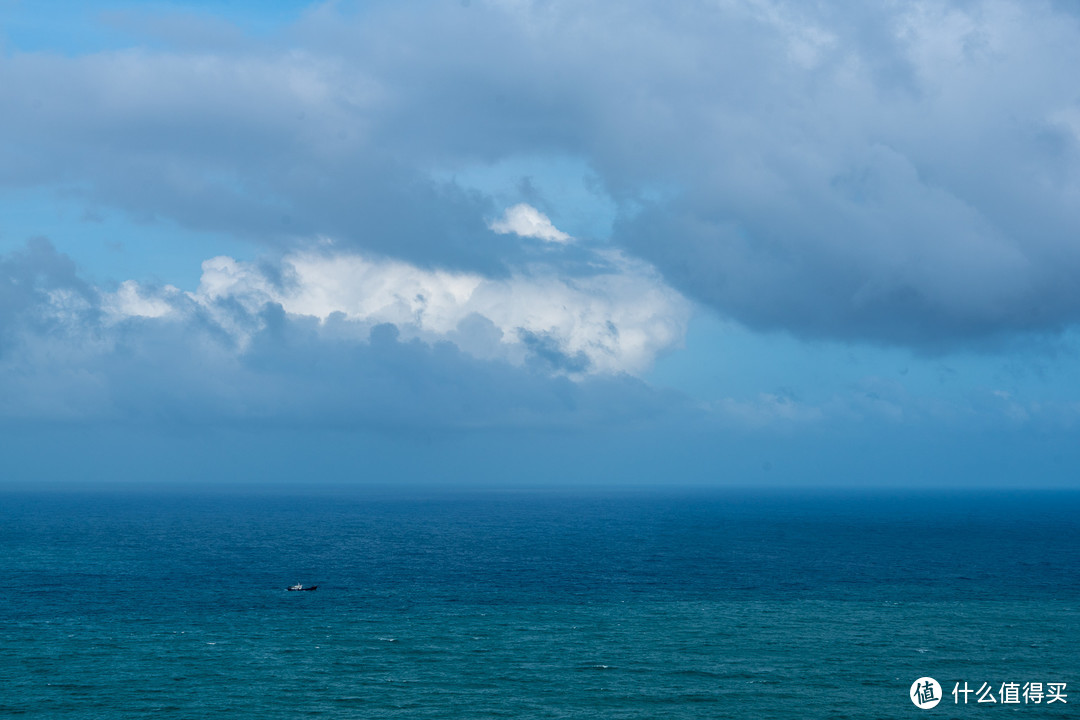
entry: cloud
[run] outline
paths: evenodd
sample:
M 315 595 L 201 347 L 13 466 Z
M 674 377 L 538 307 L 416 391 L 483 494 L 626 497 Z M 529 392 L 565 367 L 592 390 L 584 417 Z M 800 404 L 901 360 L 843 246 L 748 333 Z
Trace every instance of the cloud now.
M 1080 62 L 1080 25 L 1047 3 L 933 1 L 902 4 L 755 2 L 694 3 L 676 8 L 641 2 L 474 4 L 468 13 L 436 4 L 402 17 L 362 57 L 392 87 L 440 89 L 403 95 L 395 117 L 413 132 L 416 153 L 496 158 L 514 154 L 553 152 L 582 157 L 620 208 L 613 240 L 655 264 L 673 285 L 721 314 L 758 329 L 791 331 L 801 336 L 899 344 L 922 349 L 956 348 L 1015 333 L 1058 330 L 1080 320 L 1080 295 L 1071 279 L 1079 269 L 1077 195 L 1080 184 L 1080 139 L 1075 130 L 1076 89 L 1069 58 Z M 423 42 L 427 52 L 392 51 L 388 38 L 418 50 Z
M 487 199 L 450 182 L 431 179 L 428 168 L 414 166 L 379 135 L 387 100 L 377 81 L 361 69 L 337 59 L 302 50 L 278 54 L 199 51 L 175 52 L 133 49 L 71 58 L 40 54 L 17 54 L 0 58 L 0 102 L 12 109 L 0 118 L 0 130 L 11 142 L 0 143 L 0 186 L 59 186 L 100 206 L 121 208 L 139 221 L 173 221 L 189 229 L 224 233 L 275 247 L 321 235 L 335 236 L 337 242 L 421 263 L 496 273 L 522 252 L 490 231 L 482 219 L 494 211 Z
M 491 230 L 500 234 L 508 234 L 512 233 L 522 237 L 539 239 L 546 242 L 563 244 L 573 241 L 571 237 L 554 226 L 548 217 L 528 204 L 522 203 L 507 208 L 503 216 L 489 225 Z
M 99 300 L 97 291 L 78 277 L 75 265 L 68 257 L 56 253 L 44 238 L 35 238 L 27 242 L 25 249 L 0 257 L 0 358 L 12 346 L 19 342 L 20 333 L 28 330 L 37 333 L 48 333 L 96 321 L 100 313 L 97 308 Z
M 940 349 L 975 344 L 1006 335 L 1060 330 L 1079 321 L 1080 141 L 1075 66 L 1080 60 L 1080 25 L 1062 4 L 983 0 L 861 5 L 754 0 L 663 5 L 643 2 L 554 2 L 431 3 L 315 6 L 276 40 L 239 42 L 227 32 L 204 35 L 197 44 L 176 36 L 162 49 L 133 48 L 79 56 L 10 52 L 0 59 L 0 186 L 61 185 L 101 205 L 290 249 L 317 236 L 333 236 L 340 247 L 430 268 L 509 279 L 535 259 L 529 243 L 509 243 L 483 221 L 499 213 L 491 197 L 444 179 L 455 171 L 530 156 L 560 156 L 586 167 L 618 211 L 612 242 L 656 266 L 672 286 L 716 311 L 756 329 L 782 329 L 799 335 Z M 519 205 L 494 225 L 559 245 L 560 232 Z
M 682 342 L 691 310 L 688 302 L 665 285 L 647 265 L 610 252 L 596 256 L 606 262 L 589 275 L 560 278 L 549 266 L 535 266 L 501 279 L 476 274 L 424 269 L 404 262 L 372 259 L 352 252 L 307 252 L 288 254 L 271 273 L 261 265 L 220 257 L 205 261 L 199 289 L 183 298 L 219 315 L 222 303 L 235 303 L 253 315 L 269 304 L 279 305 L 287 314 L 315 318 L 322 324 L 337 317 L 362 338 L 377 324 L 392 323 L 407 339 L 419 339 L 430 344 L 449 341 L 479 358 L 497 359 L 517 365 L 539 358 L 553 368 L 566 373 L 640 374 L 648 369 L 658 354 Z M 168 288 L 154 295 L 126 282 L 106 303 L 118 315 L 161 315 L 162 306 L 177 301 L 175 290 Z M 250 330 L 235 328 L 241 344 Z M 230 324 L 227 314 L 217 320 L 223 327 Z M 556 356 L 576 360 L 555 362 Z
M 984 432 L 1003 429 L 1054 434 L 1080 426 L 1080 405 L 1071 398 L 974 384 L 949 397 L 928 394 L 896 378 L 867 376 L 802 399 L 787 391 L 761 392 L 753 388 L 712 401 L 692 402 L 682 394 L 650 386 L 628 370 L 667 348 L 651 323 L 678 323 L 684 305 L 635 305 L 610 290 L 641 300 L 647 292 L 671 293 L 648 285 L 656 278 L 598 275 L 579 285 L 537 275 L 504 280 L 431 272 L 389 261 L 374 261 L 352 254 L 287 255 L 277 263 L 243 263 L 224 257 L 206 261 L 202 284 L 192 291 L 127 282 L 108 292 L 80 280 L 71 261 L 39 239 L 20 252 L 0 257 L 0 424 L 50 423 L 193 427 L 356 429 L 401 435 L 503 431 L 603 431 L 619 428 L 704 438 L 821 436 L 840 430 Z M 418 288 L 433 299 L 426 305 L 415 294 Z
M 665 414 L 683 402 L 678 395 L 654 389 L 628 373 L 680 338 L 686 304 L 648 275 L 599 275 L 572 283 L 539 275 L 502 280 L 421 269 L 394 261 L 373 261 L 354 254 L 288 255 L 275 268 L 221 257 L 206 261 L 200 287 L 191 291 L 126 282 L 109 292 L 81 282 L 69 260 L 39 240 L 22 252 L 1 257 L 0 420 L 125 422 L 359 427 L 390 432 L 508 428 L 560 428 L 615 425 Z M 609 292 L 633 294 L 634 303 Z
M 107 316 L 123 318 L 134 317 L 157 318 L 162 317 L 172 312 L 173 306 L 165 298 L 170 296 L 176 297 L 180 291 L 172 286 L 166 286 L 162 291 L 163 297 L 156 297 L 152 294 L 146 294 L 136 281 L 129 280 L 123 282 L 115 292 L 109 293 L 103 298 L 102 309 Z

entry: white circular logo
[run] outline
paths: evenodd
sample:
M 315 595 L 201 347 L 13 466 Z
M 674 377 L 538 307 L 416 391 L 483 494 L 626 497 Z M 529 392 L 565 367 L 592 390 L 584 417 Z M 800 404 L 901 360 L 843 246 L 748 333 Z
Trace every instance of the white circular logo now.
M 930 677 L 921 677 L 912 684 L 910 691 L 910 696 L 914 704 L 922 709 L 929 709 L 938 705 L 942 698 L 941 687 L 937 681 Z

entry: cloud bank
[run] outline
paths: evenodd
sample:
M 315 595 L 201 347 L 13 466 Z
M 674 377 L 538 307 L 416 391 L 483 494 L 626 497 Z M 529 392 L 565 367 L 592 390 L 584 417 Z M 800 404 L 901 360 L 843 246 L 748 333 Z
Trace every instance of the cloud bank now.
M 899 4 L 801 3 L 767 0 L 680 3 L 478 2 L 316 6 L 278 36 L 259 41 L 227 34 L 154 36 L 158 23 L 128 23 L 148 39 L 144 46 L 72 56 L 12 51 L 0 59 L 0 186 L 60 185 L 92 202 L 287 248 L 298 238 L 334 237 L 342 246 L 426 267 L 508 278 L 530 261 L 530 248 L 498 234 L 508 231 L 557 245 L 569 238 L 520 206 L 488 227 L 501 211 L 486 194 L 435 177 L 512 158 L 555 154 L 584 162 L 618 210 L 613 242 L 655 265 L 672 285 L 721 314 L 755 328 L 780 329 L 804 336 L 946 349 L 1018 332 L 1056 331 L 1080 320 L 1080 291 L 1073 279 L 1080 270 L 1080 88 L 1072 70 L 1080 61 L 1080 24 L 1063 4 L 1001 0 L 934 0 Z
M 686 436 L 704 444 L 736 436 L 830 438 L 847 431 L 920 432 L 926 429 L 1059 433 L 1080 426 L 1080 404 L 1068 397 L 1033 397 L 978 383 L 951 397 L 927 395 L 895 379 L 868 374 L 807 399 L 786 391 L 747 390 L 711 400 L 693 400 L 680 392 L 658 389 L 634 375 L 682 339 L 687 303 L 640 265 L 616 256 L 604 272 L 571 280 L 534 271 L 504 279 L 437 271 L 327 248 L 285 255 L 278 262 L 245 263 L 221 256 L 206 261 L 200 286 L 189 291 L 128 281 L 107 290 L 81 280 L 73 263 L 41 239 L 0 259 L 0 425 L 138 426 L 143 428 L 256 427 L 357 430 L 396 435 L 538 431 L 601 434 L 614 430 L 639 438 Z
M 18 253 L 0 257 L 0 421 L 105 421 L 208 424 L 242 422 L 370 428 L 389 432 L 419 429 L 553 428 L 622 423 L 661 414 L 683 402 L 673 394 L 656 391 L 631 375 L 681 337 L 687 314 L 685 301 L 631 261 L 618 261 L 610 271 L 571 282 L 538 274 L 495 280 L 475 275 L 423 270 L 398 261 L 373 261 L 356 254 L 313 253 L 286 256 L 277 264 L 242 263 L 222 256 L 205 261 L 201 285 L 192 291 L 127 282 L 108 292 L 81 281 L 71 261 L 40 239 Z

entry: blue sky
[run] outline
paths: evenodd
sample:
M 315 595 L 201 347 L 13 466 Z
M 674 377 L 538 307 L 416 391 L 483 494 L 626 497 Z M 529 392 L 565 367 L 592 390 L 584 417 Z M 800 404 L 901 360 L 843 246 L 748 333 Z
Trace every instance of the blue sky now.
M 678 4 L 506 0 L 414 3 L 0 2 L 0 477 L 17 484 L 69 482 L 624 484 L 1075 486 L 1080 298 L 1080 140 L 1080 21 L 1067 4 L 1031 2 L 799 3 L 765 0 Z

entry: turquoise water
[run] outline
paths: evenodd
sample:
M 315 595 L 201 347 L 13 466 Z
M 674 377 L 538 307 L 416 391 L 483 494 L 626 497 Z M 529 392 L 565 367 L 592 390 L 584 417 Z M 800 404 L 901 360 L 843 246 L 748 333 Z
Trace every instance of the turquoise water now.
M 1044 682 L 1065 682 L 1080 693 L 1080 614 L 1079 499 L 1075 494 L 897 495 L 660 492 L 616 495 L 501 494 L 315 497 L 4 495 L 0 507 L 0 565 L 8 582 L 0 594 L 0 713 L 34 718 L 275 717 L 564 718 L 976 717 L 1009 711 L 1032 717 L 1072 716 L 1080 695 L 1052 705 L 953 704 L 953 683 Z M 933 710 L 919 710 L 907 697 L 912 681 L 929 675 L 941 682 L 946 700 Z M 284 592 L 294 581 L 321 586 L 313 593 Z

